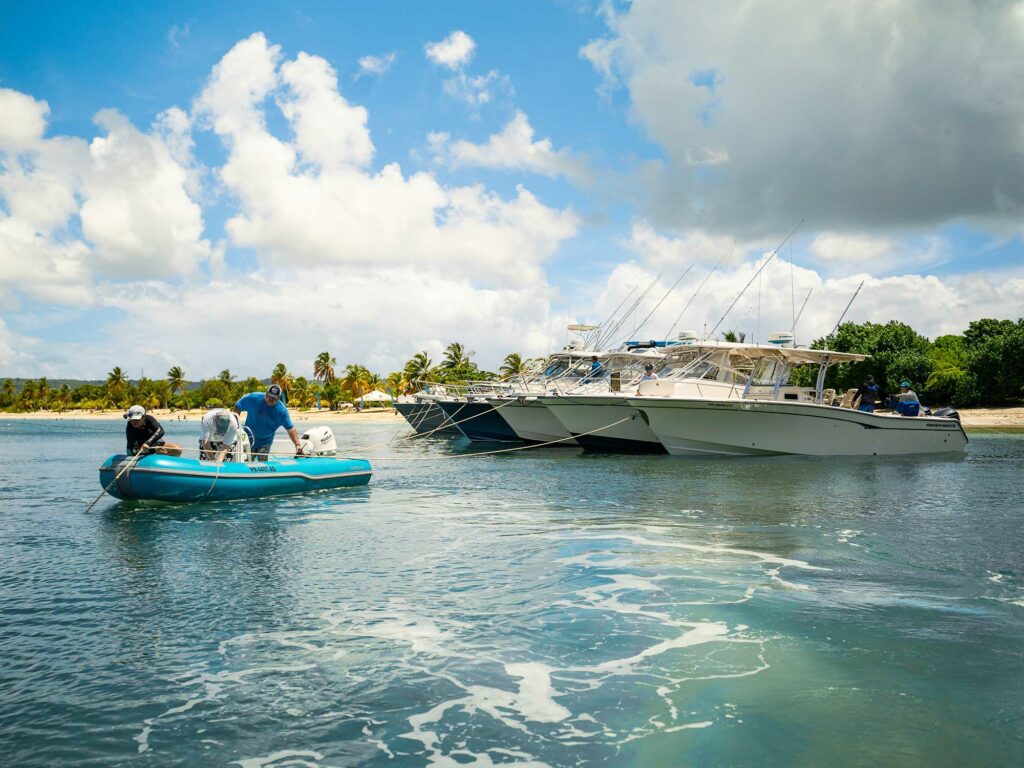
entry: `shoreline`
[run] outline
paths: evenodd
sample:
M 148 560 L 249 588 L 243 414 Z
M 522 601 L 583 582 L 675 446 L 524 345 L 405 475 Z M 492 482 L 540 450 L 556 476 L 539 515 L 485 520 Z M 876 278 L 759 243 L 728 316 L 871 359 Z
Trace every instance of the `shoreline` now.
M 405 419 L 392 408 L 375 408 L 358 412 L 351 410 L 338 411 L 314 410 L 290 411 L 294 424 L 331 423 L 404 423 Z M 1024 406 L 997 408 L 971 408 L 959 410 L 961 422 L 966 430 L 1024 428 Z M 63 412 L 53 411 L 41 411 L 14 413 L 0 413 L 0 420 L 78 420 L 82 421 L 119 419 L 125 411 L 119 410 L 89 411 L 68 410 Z M 207 409 L 193 409 L 185 410 L 153 409 L 150 413 L 159 420 L 166 422 L 184 421 L 199 422 Z
M 291 410 L 290 415 L 297 428 L 299 424 L 351 422 L 355 423 L 390 423 L 405 422 L 405 419 L 392 408 L 375 408 L 359 412 L 352 410 L 340 411 L 318 410 Z M 124 413 L 123 409 L 114 410 L 92 411 L 70 410 L 62 412 L 54 411 L 41 411 L 14 413 L 0 413 L 0 420 L 50 420 L 87 421 L 120 419 Z M 208 409 L 192 409 L 184 410 L 154 409 L 147 412 L 163 423 L 171 423 L 184 421 L 199 423 Z

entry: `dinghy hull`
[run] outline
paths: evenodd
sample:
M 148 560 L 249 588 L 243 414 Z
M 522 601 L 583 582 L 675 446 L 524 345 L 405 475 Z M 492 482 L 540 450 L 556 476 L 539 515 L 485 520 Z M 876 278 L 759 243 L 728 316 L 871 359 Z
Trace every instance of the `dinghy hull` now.
M 198 459 L 149 454 L 125 471 L 121 472 L 131 457 L 119 453 L 108 458 L 99 469 L 100 484 L 110 495 L 123 500 L 145 500 L 171 502 L 187 502 L 207 500 L 221 501 L 282 495 L 368 484 L 372 468 L 367 460 L 327 457 L 308 457 L 245 463 L 202 461 Z

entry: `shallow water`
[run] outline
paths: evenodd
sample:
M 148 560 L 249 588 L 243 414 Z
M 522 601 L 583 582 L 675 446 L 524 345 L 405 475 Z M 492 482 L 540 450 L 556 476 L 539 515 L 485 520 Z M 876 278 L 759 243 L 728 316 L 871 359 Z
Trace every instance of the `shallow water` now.
M 249 502 L 149 507 L 103 499 L 89 515 L 82 512 L 99 491 L 96 468 L 105 456 L 122 448 L 123 422 L 4 422 L 0 424 L 0 748 L 5 764 L 321 766 L 519 765 L 1020 765 L 1024 758 L 1024 435 L 975 434 L 964 458 L 690 460 L 659 456 L 588 456 L 557 447 L 491 457 L 450 458 L 479 448 L 448 437 L 387 446 L 394 425 L 345 425 L 334 428 L 347 452 L 375 456 L 375 476 L 367 488 Z M 191 446 L 197 424 L 168 423 L 170 435 Z

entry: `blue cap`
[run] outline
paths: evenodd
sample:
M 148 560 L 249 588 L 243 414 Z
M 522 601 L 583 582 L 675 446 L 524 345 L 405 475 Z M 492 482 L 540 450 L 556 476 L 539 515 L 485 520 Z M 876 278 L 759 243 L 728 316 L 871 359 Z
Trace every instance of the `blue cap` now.
M 272 384 L 267 388 L 266 394 L 276 399 L 280 399 L 281 395 L 281 390 L 280 386 L 276 384 Z
M 907 380 L 903 380 L 900 385 L 902 387 L 910 388 L 911 387 L 911 383 Z

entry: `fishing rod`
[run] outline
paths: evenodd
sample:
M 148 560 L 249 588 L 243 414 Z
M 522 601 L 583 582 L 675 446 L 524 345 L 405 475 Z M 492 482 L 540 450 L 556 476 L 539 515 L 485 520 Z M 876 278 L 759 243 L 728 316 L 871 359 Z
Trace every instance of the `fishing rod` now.
M 705 277 L 691 296 L 675 320 L 670 330 L 665 337 L 666 340 L 670 339 L 673 332 L 692 302 L 700 292 L 712 274 L 716 271 L 722 260 L 720 259 L 713 267 Z M 730 249 L 728 256 L 731 256 L 733 249 Z
M 795 314 L 791 331 L 791 335 L 793 338 L 793 345 L 795 348 L 796 344 L 795 329 L 799 320 L 802 315 L 805 308 L 810 297 L 813 292 L 813 288 L 808 291 L 808 293 L 799 312 Z
M 792 237 L 804 222 L 802 218 L 797 224 L 772 252 L 736 297 L 710 333 L 704 336 L 707 338 L 714 334 L 742 296 L 754 281 L 771 261 L 778 252 Z
M 658 309 L 661 305 L 675 289 L 678 285 L 692 269 L 692 263 L 675 282 L 662 298 L 635 329 L 628 335 L 634 339 L 638 333 L 650 318 Z
M 606 333 L 600 336 L 596 344 L 598 349 L 604 346 L 618 331 L 629 315 L 650 292 L 660 279 L 663 273 L 661 271 L 651 282 L 648 286 L 637 298 L 623 314 L 622 318 Z
M 604 322 L 599 325 L 599 330 L 607 325 L 617 314 L 619 310 L 637 289 L 635 285 L 626 295 Z
M 831 333 L 828 334 L 825 338 L 825 344 L 824 348 L 828 350 L 829 339 L 835 334 L 860 291 L 864 285 L 864 281 L 861 281 L 836 324 Z

